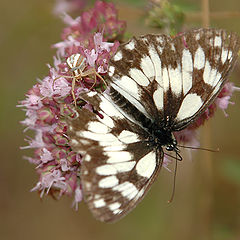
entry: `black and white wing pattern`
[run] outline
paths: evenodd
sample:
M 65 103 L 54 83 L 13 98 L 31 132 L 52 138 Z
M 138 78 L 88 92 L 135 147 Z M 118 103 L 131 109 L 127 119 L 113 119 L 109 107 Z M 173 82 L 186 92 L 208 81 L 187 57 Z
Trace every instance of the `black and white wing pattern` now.
M 118 220 L 132 210 L 145 195 L 150 186 L 153 182 L 162 166 L 164 151 L 170 151 L 179 152 L 173 133 L 186 127 L 198 117 L 212 102 L 220 91 L 236 61 L 240 45 L 240 41 L 236 34 L 232 33 L 228 34 L 223 30 L 205 29 L 199 29 L 184 33 L 174 38 L 163 35 L 146 35 L 138 38 L 134 38 L 119 47 L 118 51 L 110 61 L 108 74 L 110 79 L 109 87 L 102 95 L 92 92 L 86 93 L 83 99 L 91 103 L 99 114 L 95 114 L 85 109 L 81 110 L 77 119 L 68 122 L 70 142 L 72 149 L 84 156 L 80 175 L 85 199 L 94 216 L 101 221 L 112 222 Z
M 121 45 L 110 63 L 109 70 L 109 75 L 114 82 L 110 85 L 123 95 L 141 111 L 159 121 L 169 116 L 173 131 L 182 129 L 188 125 L 213 101 L 225 82 L 230 71 L 233 67 L 238 56 L 239 46 L 239 38 L 235 33 L 227 34 L 225 30 L 205 29 L 199 29 L 184 33 L 174 38 L 164 35 L 146 35 L 139 38 L 133 38 L 128 43 Z

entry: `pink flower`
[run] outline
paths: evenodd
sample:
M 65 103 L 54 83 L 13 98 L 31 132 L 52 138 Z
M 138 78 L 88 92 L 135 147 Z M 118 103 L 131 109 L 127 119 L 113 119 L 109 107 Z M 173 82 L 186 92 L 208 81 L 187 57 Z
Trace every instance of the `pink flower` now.
M 25 100 L 21 101 L 21 104 L 16 106 L 20 107 L 25 107 L 29 109 L 38 109 L 42 107 L 41 97 L 33 94 L 31 95 L 26 95 L 27 97 Z
M 68 26 L 63 30 L 62 37 L 62 41 L 54 45 L 57 50 L 57 54 L 53 58 L 53 67 L 48 64 L 49 70 L 48 75 L 31 88 L 26 95 L 26 99 L 20 102 L 18 107 L 23 107 L 27 117 L 21 123 L 26 126 L 25 131 L 29 129 L 35 131 L 35 138 L 26 138 L 28 145 L 20 149 L 34 149 L 34 157 L 25 157 L 29 162 L 35 165 L 39 180 L 32 191 L 39 191 L 41 195 L 58 192 L 59 196 L 66 195 L 74 197 L 74 206 L 77 210 L 77 205 L 82 199 L 81 185 L 79 174 L 82 160 L 82 156 L 71 149 L 69 142 L 66 119 L 79 117 L 79 114 L 75 107 L 72 92 L 73 76 L 66 63 L 67 58 L 76 52 L 86 58 L 86 67 L 83 71 L 93 68 L 104 78 L 110 57 L 116 52 L 119 42 L 115 39 L 120 39 L 125 28 L 119 28 L 125 26 L 124 22 L 119 21 L 117 17 L 117 13 L 113 5 L 108 3 L 103 3 L 98 0 L 93 8 L 74 19 L 65 13 L 63 19 Z M 74 91 L 77 106 L 87 108 L 91 111 L 93 110 L 92 105 L 83 103 L 81 96 L 83 92 L 88 91 L 92 87 L 95 80 L 93 74 L 75 82 Z M 101 79 L 98 75 L 94 86 L 100 90 L 103 84 Z M 75 3 L 79 0 L 74 0 L 70 2 Z M 66 10 L 67 6 L 61 5 Z M 58 1 L 62 3 L 65 1 Z
M 80 46 L 80 42 L 75 39 L 75 38 L 70 35 L 71 36 L 67 36 L 67 37 L 64 41 L 57 43 L 52 46 L 53 48 L 57 48 L 58 50 L 57 49 L 57 54 L 62 57 L 64 57 L 66 55 L 67 51 L 71 52 L 72 53 L 76 52 L 74 50 L 78 48 Z
M 79 202 L 81 202 L 83 198 L 82 192 L 79 186 L 75 189 L 75 192 L 73 204 L 72 204 L 76 211 L 78 210 L 78 206 Z
M 61 170 L 64 172 L 69 170 L 70 168 L 68 165 L 67 160 L 65 159 L 60 159 Z
M 85 54 L 87 61 L 89 65 L 89 66 L 94 67 L 95 67 L 95 63 L 97 59 L 98 55 L 98 53 L 94 50 L 96 49 L 92 49 L 91 51 L 87 49 L 83 52 L 85 52 Z
M 42 151 L 41 159 L 42 163 L 46 163 L 52 160 L 53 160 L 53 158 L 52 153 L 45 148 L 43 148 Z
M 40 93 L 41 93 L 43 97 L 49 97 L 47 98 L 56 97 L 63 97 L 69 94 L 71 90 L 71 86 L 70 86 L 65 78 L 58 75 L 59 74 L 54 73 L 53 76 L 55 78 L 49 77 L 44 78 L 41 85 L 40 86 Z
M 45 193 L 45 189 L 46 191 L 47 195 L 49 191 L 52 186 L 53 186 L 60 189 L 64 192 L 66 189 L 66 187 L 65 178 L 61 176 L 61 171 L 59 170 L 54 170 L 51 172 L 49 172 L 44 175 L 43 175 L 41 179 L 31 191 L 35 191 L 37 190 L 41 191 L 41 195 L 39 196 L 43 197 L 43 194 Z
M 233 106 L 234 102 L 231 102 L 230 99 L 232 97 L 228 96 L 223 96 L 225 97 L 218 98 L 216 99 L 216 103 L 219 108 L 222 109 L 226 117 L 228 117 L 228 115 L 225 110 L 227 109 L 229 104 L 232 104 Z
M 62 18 L 64 23 L 70 26 L 74 26 L 79 24 L 81 21 L 81 17 L 76 17 L 78 18 L 74 19 L 70 16 L 68 14 L 64 13 Z
M 240 88 L 234 86 L 234 84 L 230 82 L 227 82 L 224 86 L 217 98 L 215 102 L 218 107 L 222 110 L 223 110 L 225 116 L 227 117 L 228 115 L 225 110 L 227 109 L 229 104 L 234 104 L 234 102 L 231 102 L 230 99 L 234 91 L 240 91 Z
M 71 12 L 73 11 L 82 10 L 85 6 L 87 2 L 86 0 L 56 0 L 55 3 L 54 10 L 53 8 L 53 13 L 58 16 L 62 14 L 62 13 Z
M 108 52 L 110 51 L 111 47 L 113 47 L 114 43 L 104 42 L 103 41 L 103 34 L 101 33 L 96 33 L 94 36 L 94 41 L 96 52 L 99 52 L 100 53 L 105 50 Z
M 21 149 L 37 148 L 42 148 L 46 146 L 45 142 L 43 140 L 43 135 L 42 131 L 36 131 L 35 139 L 26 139 L 26 140 L 29 144 L 29 146 L 21 147 Z

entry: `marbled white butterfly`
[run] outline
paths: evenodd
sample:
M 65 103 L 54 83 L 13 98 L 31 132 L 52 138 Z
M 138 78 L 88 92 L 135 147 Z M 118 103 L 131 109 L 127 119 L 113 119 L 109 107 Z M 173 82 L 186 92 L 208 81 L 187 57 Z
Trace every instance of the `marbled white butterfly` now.
M 165 35 L 155 35 L 149 34 L 138 38 L 134 38 L 119 47 L 117 52 L 110 61 L 108 74 L 110 79 L 109 88 L 103 93 L 90 92 L 85 95 L 84 100 L 92 104 L 99 113 L 99 116 L 86 109 L 80 110 L 78 118 L 69 122 L 69 134 L 71 141 L 71 148 L 84 156 L 80 176 L 85 200 L 94 216 L 101 221 L 110 222 L 118 220 L 132 210 L 140 201 L 144 197 L 157 176 L 162 165 L 164 152 L 172 151 L 179 155 L 179 148 L 172 132 L 184 129 L 196 119 L 213 101 L 221 89 L 236 61 L 240 45 L 240 41 L 235 33 L 228 34 L 223 30 L 200 29 L 186 32 L 173 38 Z

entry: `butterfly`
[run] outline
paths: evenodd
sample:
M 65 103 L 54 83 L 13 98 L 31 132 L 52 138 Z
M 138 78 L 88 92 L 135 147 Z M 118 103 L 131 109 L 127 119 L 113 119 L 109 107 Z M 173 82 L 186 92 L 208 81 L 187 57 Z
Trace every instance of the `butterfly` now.
M 72 149 L 83 156 L 83 160 L 80 175 L 85 201 L 96 219 L 105 222 L 113 222 L 118 220 L 134 209 L 143 198 L 156 178 L 162 166 L 165 153 L 172 152 L 179 156 L 180 152 L 178 145 L 173 133 L 187 127 L 199 117 L 214 100 L 222 88 L 237 59 L 240 46 L 240 38 L 234 33 L 228 34 L 225 30 L 209 29 L 197 29 L 180 34 L 173 38 L 165 35 L 158 35 L 148 34 L 137 38 L 135 37 L 126 43 L 119 46 L 118 50 L 109 62 L 108 75 L 110 83 L 105 93 L 88 92 L 82 98 L 91 104 L 98 113 L 98 115 L 84 108 L 79 111 L 79 117 L 68 121 L 68 133 Z

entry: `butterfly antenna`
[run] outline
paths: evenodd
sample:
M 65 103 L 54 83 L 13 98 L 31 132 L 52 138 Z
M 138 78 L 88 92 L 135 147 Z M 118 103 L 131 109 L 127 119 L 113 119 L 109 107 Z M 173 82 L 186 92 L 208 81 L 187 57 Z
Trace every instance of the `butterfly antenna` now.
M 219 148 L 215 149 L 211 149 L 198 147 L 187 146 L 181 145 L 176 145 L 179 147 L 190 149 L 196 150 L 200 150 L 212 152 L 218 152 L 221 150 Z
M 173 201 L 175 193 L 176 184 L 176 180 L 177 166 L 178 160 L 177 162 L 178 158 L 177 160 L 177 155 L 178 155 L 176 151 L 176 155 L 175 168 L 174 172 L 173 185 L 172 190 L 171 197 L 168 201 L 168 203 L 171 203 Z
M 165 155 L 178 161 L 182 161 L 182 159 L 181 155 L 179 155 L 176 151 L 176 156 L 173 156 L 165 152 L 164 153 Z

